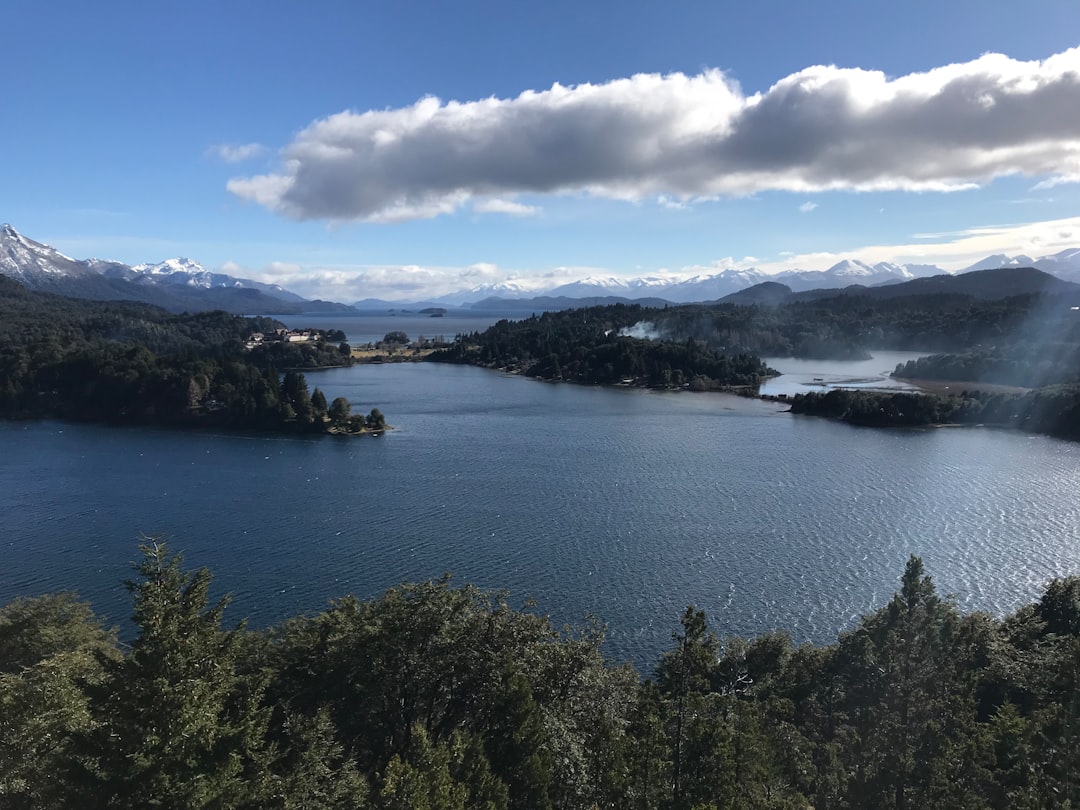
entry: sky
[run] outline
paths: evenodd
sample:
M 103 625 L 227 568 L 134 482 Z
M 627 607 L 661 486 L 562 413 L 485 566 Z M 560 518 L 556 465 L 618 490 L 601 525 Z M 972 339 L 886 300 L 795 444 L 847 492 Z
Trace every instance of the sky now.
M 416 300 L 501 281 L 537 290 L 589 276 L 685 278 L 733 267 L 822 270 L 843 258 L 933 264 L 955 271 L 993 253 L 1044 255 L 1080 246 L 1080 4 L 1074 0 L 872 3 L 859 0 L 720 2 L 409 2 L 229 0 L 164 3 L 6 0 L 0 54 L 0 221 L 71 256 L 142 263 L 181 255 L 232 275 L 280 284 L 302 295 L 349 302 L 364 298 Z

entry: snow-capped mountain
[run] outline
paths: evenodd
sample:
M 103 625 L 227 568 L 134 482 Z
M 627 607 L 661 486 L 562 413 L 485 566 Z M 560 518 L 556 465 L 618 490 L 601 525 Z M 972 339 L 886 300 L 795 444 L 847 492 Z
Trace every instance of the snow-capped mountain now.
M 270 285 L 210 271 L 190 259 L 171 259 L 160 263 L 131 266 L 115 261 L 97 259 L 79 260 L 66 256 L 52 247 L 25 237 L 9 224 L 0 225 L 0 272 L 34 290 L 93 300 L 130 300 L 153 304 L 174 310 L 225 309 L 236 312 L 287 312 L 309 301 L 276 285 Z
M 0 273 L 25 283 L 28 280 L 40 278 L 57 278 L 86 275 L 93 272 L 82 263 L 61 253 L 49 246 L 38 243 L 23 236 L 7 223 L 0 226 Z
M 140 300 L 174 309 L 222 308 L 244 312 L 287 312 L 299 306 L 314 312 L 306 300 L 280 287 L 210 271 L 194 260 L 182 258 L 131 266 L 118 262 L 98 259 L 78 260 L 64 255 L 53 248 L 20 235 L 10 224 L 0 226 L 0 271 L 34 289 L 87 298 Z M 422 306 L 463 307 L 488 299 L 527 301 L 541 296 L 553 299 L 588 299 L 607 298 L 663 300 L 678 303 L 713 301 L 767 281 L 782 283 L 795 292 L 838 289 L 857 284 L 869 288 L 946 274 L 936 265 L 881 262 L 872 265 L 856 259 L 846 259 L 823 271 L 788 270 L 778 274 L 765 274 L 755 268 L 728 268 L 712 273 L 705 271 L 688 278 L 665 274 L 630 278 L 613 275 L 593 275 L 555 286 L 544 286 L 535 279 L 521 278 L 486 284 L 418 301 L 363 301 L 356 304 L 358 309 Z M 1033 267 L 1067 281 L 1080 282 L 1080 249 L 1073 248 L 1038 258 L 1000 254 L 986 257 L 959 272 L 1004 268 Z M 323 311 L 346 305 L 317 302 Z
M 823 271 L 804 271 L 798 270 L 786 271 L 768 278 L 787 285 L 797 292 L 819 289 L 841 288 L 853 284 L 860 284 L 864 286 L 876 286 L 901 282 L 946 273 L 942 269 L 932 265 L 902 265 L 886 262 L 882 262 L 872 265 L 856 260 L 844 260 Z
M 726 269 L 714 274 L 699 274 L 683 281 L 664 287 L 653 288 L 650 294 L 678 303 L 717 300 L 737 291 L 753 286 L 769 279 L 769 277 L 752 268 L 750 269 Z
M 276 284 L 267 284 L 210 271 L 193 259 L 178 257 L 155 264 L 146 263 L 134 265 L 129 269 L 135 274 L 132 280 L 141 283 L 149 283 L 161 285 L 177 285 L 205 289 L 217 288 L 254 289 L 276 298 L 289 301 L 303 301 L 302 297 L 288 291 Z M 108 275 L 119 271 L 112 270 L 104 274 Z
M 497 297 L 507 299 L 527 298 L 537 294 L 536 288 L 514 280 L 509 280 L 501 282 L 480 285 L 464 290 L 433 298 L 426 302 L 448 307 L 458 307 L 491 297 Z
M 629 297 L 636 283 L 640 284 L 641 280 L 614 276 L 590 276 L 580 280 L 559 285 L 544 293 L 552 297 L 586 298 L 616 296 L 623 297 Z
M 1036 268 L 1052 274 L 1064 280 L 1075 282 L 1080 282 L 1080 249 L 1066 249 L 1054 254 L 1042 257 L 1036 260 L 1034 264 Z
M 1002 268 L 1005 267 L 1030 267 L 1035 266 L 1036 260 L 1029 256 L 1025 255 L 1010 256 L 1003 254 L 996 254 L 987 257 L 961 270 L 960 273 L 972 272 L 981 270 Z

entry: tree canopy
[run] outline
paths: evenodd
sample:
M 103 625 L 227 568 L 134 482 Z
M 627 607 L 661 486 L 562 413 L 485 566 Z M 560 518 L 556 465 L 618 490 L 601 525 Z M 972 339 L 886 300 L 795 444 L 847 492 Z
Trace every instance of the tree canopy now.
M 224 622 L 228 598 L 212 600 L 209 571 L 188 571 L 165 545 L 150 541 L 131 583 L 135 638 L 126 646 L 71 594 L 17 600 L 0 610 L 0 802 L 4 807 L 349 808 L 656 808 L 664 810 L 771 808 L 1071 807 L 1080 802 L 1080 683 L 1080 578 L 1053 580 L 1040 600 L 1002 619 L 962 612 L 938 592 L 917 556 L 908 561 L 894 597 L 827 646 L 795 645 L 781 632 L 750 639 L 719 639 L 702 611 L 689 607 L 651 679 L 604 658 L 601 627 L 556 630 L 544 616 L 510 606 L 505 593 L 453 586 L 448 578 L 396 587 L 368 602 L 345 596 L 322 611 L 263 631 Z

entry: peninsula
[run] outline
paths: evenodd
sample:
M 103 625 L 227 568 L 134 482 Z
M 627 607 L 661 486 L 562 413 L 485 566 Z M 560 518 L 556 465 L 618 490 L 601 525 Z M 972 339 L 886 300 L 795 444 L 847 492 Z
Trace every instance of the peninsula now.
M 873 350 L 923 351 L 930 355 L 897 368 L 893 376 L 916 380 L 949 381 L 957 394 L 836 391 L 781 398 L 797 413 L 831 417 L 861 425 L 910 427 L 938 424 L 994 425 L 1080 440 L 1080 287 L 1057 282 L 1049 291 L 1040 271 L 1004 269 L 969 274 L 966 278 L 945 279 L 931 288 L 915 281 L 886 288 L 851 288 L 790 297 L 772 305 L 720 302 L 668 307 L 619 304 L 543 313 L 520 321 L 502 320 L 484 331 L 460 336 L 448 347 L 430 353 L 429 361 L 472 364 L 545 380 L 672 390 L 720 390 L 754 396 L 761 381 L 776 373 L 761 361 L 760 356 L 787 356 L 811 359 L 847 359 L 866 356 Z
M 389 428 L 377 407 L 366 416 L 352 414 L 349 402 L 342 397 L 329 404 L 320 390 L 309 391 L 303 371 L 353 364 L 344 333 L 314 329 L 290 330 L 272 319 L 243 317 L 219 311 L 177 315 L 148 304 L 81 300 L 32 291 L 0 275 L 0 342 L 6 348 L 0 360 L 0 416 L 8 418 L 53 418 L 121 424 L 144 424 L 191 428 L 227 428 L 278 432 L 350 435 L 380 434 Z

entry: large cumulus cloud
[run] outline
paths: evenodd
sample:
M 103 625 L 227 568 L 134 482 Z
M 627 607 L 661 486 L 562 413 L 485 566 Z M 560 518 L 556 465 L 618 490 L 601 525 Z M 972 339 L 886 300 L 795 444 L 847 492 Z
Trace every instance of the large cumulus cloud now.
M 598 85 L 556 86 L 541 92 L 527 91 L 515 98 L 443 103 L 431 96 L 403 109 L 341 113 L 310 124 L 282 151 L 280 169 L 270 174 L 230 180 L 229 191 L 294 219 L 387 221 L 427 217 L 452 212 L 472 199 L 575 191 L 622 199 L 658 197 L 682 199 L 783 190 L 805 193 L 826 190 L 947 190 L 972 186 L 1009 173 L 1080 180 L 1080 47 L 1037 62 L 1020 62 L 998 54 L 892 79 L 877 71 L 816 65 L 784 78 L 765 92 L 747 96 L 719 70 L 692 76 L 643 74 Z

